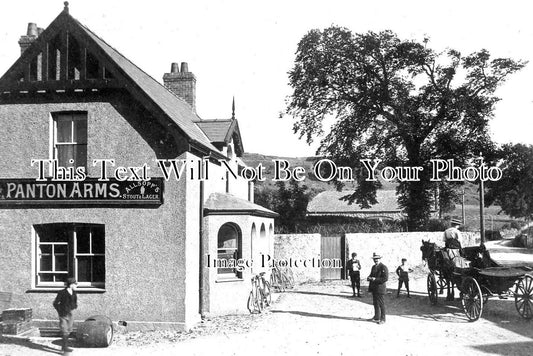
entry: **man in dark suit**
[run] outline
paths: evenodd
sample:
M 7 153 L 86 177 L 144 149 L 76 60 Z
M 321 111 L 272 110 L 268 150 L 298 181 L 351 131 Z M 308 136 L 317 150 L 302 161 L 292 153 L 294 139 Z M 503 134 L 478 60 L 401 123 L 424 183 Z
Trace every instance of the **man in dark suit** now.
M 379 324 L 385 323 L 386 319 L 386 312 L 385 307 L 384 298 L 386 291 L 386 283 L 388 279 L 388 269 L 381 261 L 381 256 L 375 252 L 372 257 L 374 261 L 374 266 L 372 266 L 371 273 L 367 279 L 370 283 L 369 284 L 369 290 L 372 294 L 373 298 L 374 311 L 375 309 L 374 317 L 369 320 L 375 321 Z
M 361 297 L 360 290 L 360 276 L 361 264 L 357 258 L 357 254 L 355 252 L 351 254 L 352 258 L 347 261 L 346 268 L 349 274 L 354 297 Z M 355 293 L 357 288 L 357 294 Z
M 58 293 L 53 303 L 54 307 L 58 313 L 59 319 L 59 324 L 62 335 L 62 350 L 66 352 L 70 352 L 73 350 L 68 347 L 68 338 L 73 328 L 73 319 L 72 310 L 77 309 L 77 294 L 76 292 L 77 282 L 75 278 L 67 278 L 66 283 L 66 287 Z

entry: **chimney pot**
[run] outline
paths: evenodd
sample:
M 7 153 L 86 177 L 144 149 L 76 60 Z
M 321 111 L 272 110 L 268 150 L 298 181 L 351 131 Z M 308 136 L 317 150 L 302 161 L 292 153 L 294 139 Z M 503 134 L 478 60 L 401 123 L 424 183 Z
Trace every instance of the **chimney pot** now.
M 193 112 L 196 113 L 196 79 L 193 73 L 188 71 L 188 64 L 185 62 L 181 62 L 181 71 L 178 67 L 178 63 L 172 63 L 170 73 L 164 73 L 163 78 L 164 86 L 173 93 L 189 104 Z
M 21 54 L 36 40 L 39 34 L 40 34 L 39 29 L 35 23 L 28 23 L 28 25 L 26 35 L 21 36 L 18 43 L 19 43 L 21 50 Z
M 40 36 L 44 31 L 44 29 L 39 27 L 37 29 L 38 36 Z
M 36 23 L 28 23 L 27 34 L 27 36 L 38 36 L 38 31 Z

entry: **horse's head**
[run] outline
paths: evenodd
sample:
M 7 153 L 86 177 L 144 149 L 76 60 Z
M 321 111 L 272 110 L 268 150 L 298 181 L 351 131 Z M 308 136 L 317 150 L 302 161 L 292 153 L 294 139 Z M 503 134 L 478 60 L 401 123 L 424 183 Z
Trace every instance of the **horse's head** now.
M 420 248 L 420 249 L 422 253 L 422 260 L 427 260 L 435 254 L 435 243 L 431 243 L 429 240 L 427 241 L 422 240 L 422 245 Z

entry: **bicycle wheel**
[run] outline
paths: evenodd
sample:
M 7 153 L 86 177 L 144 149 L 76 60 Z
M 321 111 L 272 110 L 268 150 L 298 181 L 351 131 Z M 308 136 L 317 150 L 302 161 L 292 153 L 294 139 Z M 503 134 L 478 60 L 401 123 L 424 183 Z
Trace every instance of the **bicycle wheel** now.
M 294 288 L 294 277 L 293 272 L 291 268 L 288 268 L 287 271 L 287 275 L 289 284 L 289 288 Z
M 288 276 L 284 273 L 281 274 L 282 283 L 284 290 L 291 288 L 290 283 Z
M 271 287 L 269 282 L 265 280 L 263 280 L 263 284 L 264 286 L 263 291 L 264 289 L 264 294 L 265 302 L 266 306 L 269 306 L 271 303 L 272 298 L 271 291 Z
M 277 288 L 275 276 L 273 272 L 272 272 L 270 276 L 270 286 L 273 288 Z
M 271 281 L 274 280 L 271 283 L 271 286 L 277 288 L 280 292 L 284 292 L 285 290 L 281 276 L 279 270 L 273 268 L 271 276 Z
M 247 307 L 250 313 L 253 314 L 255 311 L 255 303 L 253 293 L 254 292 L 250 292 L 249 297 L 247 303 Z
M 258 312 L 261 313 L 263 310 L 265 306 L 264 305 L 264 297 L 262 289 L 258 286 L 256 288 L 255 303 L 257 307 Z

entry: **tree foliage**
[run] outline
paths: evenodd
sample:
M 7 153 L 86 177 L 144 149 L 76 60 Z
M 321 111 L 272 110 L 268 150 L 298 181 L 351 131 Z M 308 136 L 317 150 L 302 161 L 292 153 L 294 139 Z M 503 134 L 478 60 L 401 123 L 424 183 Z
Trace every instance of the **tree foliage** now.
M 493 151 L 493 145 L 487 131 L 488 122 L 498 98 L 493 95 L 498 86 L 511 74 L 521 69 L 526 63 L 506 58 L 491 59 L 489 52 L 484 50 L 464 56 L 457 50 L 449 49 L 443 52 L 438 52 L 428 47 L 429 40 L 417 41 L 403 40 L 390 31 L 355 34 L 344 28 L 333 26 L 323 30 L 312 30 L 303 37 L 298 46 L 294 66 L 289 73 L 289 83 L 294 90 L 288 99 L 286 112 L 295 118 L 294 131 L 311 143 L 317 136 L 322 138 L 317 154 L 330 158 L 340 165 L 352 167 L 358 173 L 355 178 L 359 184 L 350 200 L 363 206 L 376 203 L 375 191 L 380 183 L 365 182 L 359 160 L 379 158 L 385 165 L 425 167 L 419 181 L 400 183 L 398 187 L 399 202 L 406 212 L 410 229 L 416 229 L 428 223 L 435 185 L 429 181 L 429 159 L 454 158 L 456 165 L 464 165 L 472 156 Z M 333 118 L 333 123 L 326 133 L 323 123 Z
M 266 188 L 256 190 L 254 202 L 278 213 L 279 217 L 276 225 L 279 230 L 289 232 L 295 232 L 297 225 L 303 221 L 305 217 L 309 201 L 316 192 L 310 191 L 306 185 L 299 185 L 297 181 L 290 180 L 287 188 L 285 182 L 281 181 L 276 182 L 276 189 Z
M 502 180 L 487 183 L 488 187 L 485 199 L 486 205 L 498 204 L 506 214 L 516 218 L 533 218 L 533 146 L 520 144 L 513 145 L 507 144 L 502 147 L 500 153 L 502 160 L 500 167 L 503 171 Z

